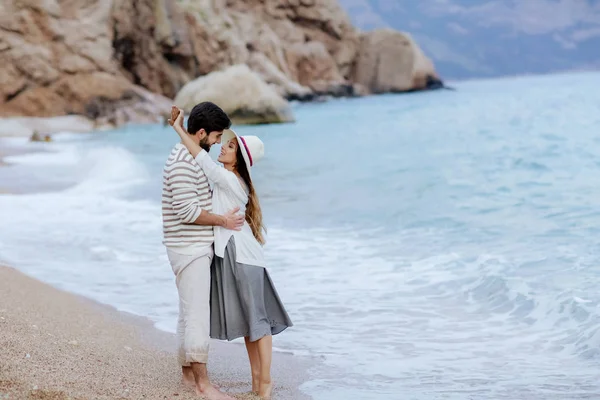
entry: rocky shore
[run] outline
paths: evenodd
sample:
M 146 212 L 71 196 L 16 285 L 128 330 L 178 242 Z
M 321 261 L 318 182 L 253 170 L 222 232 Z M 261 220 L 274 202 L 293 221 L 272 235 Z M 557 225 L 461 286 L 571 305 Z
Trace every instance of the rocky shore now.
M 78 115 L 97 127 L 117 126 L 129 122 L 157 122 L 174 101 L 186 110 L 201 100 L 215 100 L 232 115 L 235 123 L 287 122 L 294 118 L 287 102 L 291 100 L 310 101 L 332 96 L 342 97 L 391 92 L 406 92 L 443 86 L 432 63 L 407 33 L 385 30 L 362 33 L 351 24 L 347 15 L 336 0 L 89 0 L 78 2 L 62 0 L 28 1 L 4 0 L 0 5 L 0 117 L 48 117 Z

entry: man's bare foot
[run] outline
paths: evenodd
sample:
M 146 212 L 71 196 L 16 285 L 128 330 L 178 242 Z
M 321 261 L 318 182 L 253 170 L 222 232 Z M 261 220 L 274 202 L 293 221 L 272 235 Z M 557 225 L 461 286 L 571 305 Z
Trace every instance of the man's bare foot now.
M 270 381 L 264 381 L 260 383 L 260 388 L 258 393 L 262 400 L 269 400 L 271 399 L 272 387 L 272 382 Z
M 192 369 L 191 367 L 182 367 L 182 383 L 186 386 L 192 389 L 193 389 L 197 386 L 196 385 Z
M 196 385 L 196 394 L 204 397 L 208 400 L 235 400 L 234 398 L 220 391 L 211 384 L 206 385 Z

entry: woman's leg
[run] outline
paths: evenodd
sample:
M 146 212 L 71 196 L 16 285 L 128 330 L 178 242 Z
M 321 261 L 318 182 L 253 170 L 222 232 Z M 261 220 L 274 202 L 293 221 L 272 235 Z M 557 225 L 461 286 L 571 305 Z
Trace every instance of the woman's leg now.
M 271 369 L 272 351 L 272 336 L 268 335 L 263 337 L 256 342 L 257 344 L 260 362 L 260 379 L 259 396 L 264 399 L 270 399 L 272 390 L 271 374 L 270 373 Z
M 258 349 L 257 342 L 251 342 L 248 337 L 244 337 L 247 350 L 251 368 L 252 380 L 252 392 L 257 393 L 259 392 L 260 384 L 260 361 Z

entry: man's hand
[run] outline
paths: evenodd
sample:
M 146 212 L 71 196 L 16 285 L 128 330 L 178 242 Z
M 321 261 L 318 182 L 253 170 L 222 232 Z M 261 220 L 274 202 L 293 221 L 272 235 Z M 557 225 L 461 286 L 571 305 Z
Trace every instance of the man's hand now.
M 239 215 L 235 214 L 241 209 L 237 207 L 223 215 L 225 221 L 223 227 L 227 229 L 233 230 L 240 231 L 244 223 L 245 218 L 243 215 Z

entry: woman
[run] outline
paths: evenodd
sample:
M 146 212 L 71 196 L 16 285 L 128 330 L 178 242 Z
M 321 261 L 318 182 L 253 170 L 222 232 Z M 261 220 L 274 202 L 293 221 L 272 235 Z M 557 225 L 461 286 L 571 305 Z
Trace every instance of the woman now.
M 263 251 L 264 240 L 261 208 L 251 178 L 251 167 L 264 155 L 264 145 L 257 136 L 239 136 L 231 130 L 225 131 L 222 138 L 222 146 L 218 161 L 222 163 L 223 168 L 216 164 L 204 149 L 199 146 L 183 128 L 183 111 L 174 107 L 172 117 L 178 113 L 173 125 L 188 150 L 203 170 L 213 189 L 213 213 L 224 213 L 236 207 L 245 213 L 245 223 L 240 231 L 233 231 L 218 226 L 214 227 L 215 243 L 215 254 L 211 271 L 211 338 L 232 340 L 244 336 L 252 373 L 252 391 L 265 399 L 270 399 L 272 388 L 270 372 L 272 350 L 272 336 L 293 325 L 280 299 L 265 267 Z

